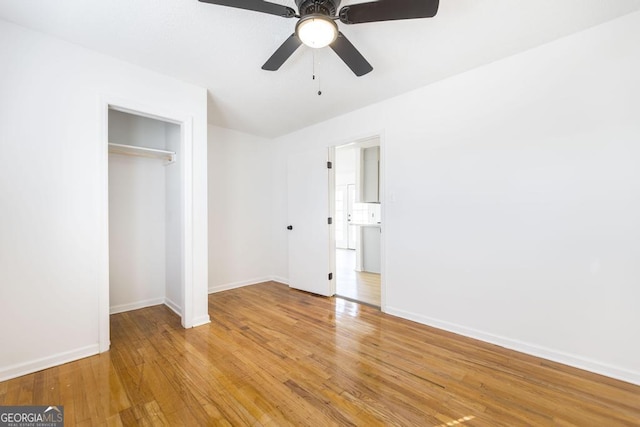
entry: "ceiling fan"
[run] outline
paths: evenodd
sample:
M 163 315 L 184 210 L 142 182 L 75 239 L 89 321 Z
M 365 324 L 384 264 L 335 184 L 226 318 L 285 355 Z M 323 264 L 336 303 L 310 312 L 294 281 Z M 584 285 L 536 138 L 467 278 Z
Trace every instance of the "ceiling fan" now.
M 358 24 L 362 23 L 432 17 L 436 15 L 440 0 L 380 0 L 344 6 L 336 13 L 342 0 L 295 0 L 299 13 L 287 6 L 260 0 L 198 0 L 202 2 L 266 13 L 287 18 L 299 18 L 295 28 L 295 33 L 288 38 L 263 65 L 262 70 L 277 71 L 302 44 L 315 48 L 330 47 L 358 77 L 370 72 L 374 69 L 347 38 L 339 30 L 335 21 L 339 20 L 344 24 Z

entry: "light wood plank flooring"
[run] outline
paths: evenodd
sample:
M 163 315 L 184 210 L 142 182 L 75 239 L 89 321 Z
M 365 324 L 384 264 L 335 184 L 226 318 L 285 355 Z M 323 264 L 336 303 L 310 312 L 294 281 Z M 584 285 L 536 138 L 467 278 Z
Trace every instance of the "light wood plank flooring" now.
M 355 250 L 343 249 L 336 249 L 336 291 L 337 295 L 348 298 L 352 300 L 363 302 L 378 307 L 381 305 L 381 275 L 375 273 L 355 271 L 356 260 L 355 259 Z
M 209 300 L 212 324 L 188 330 L 182 329 L 178 318 L 163 305 L 112 316 L 112 349 L 107 353 L 0 383 L 0 405 L 39 404 L 64 404 L 67 425 L 139 425 L 202 426 L 206 425 L 267 426 L 391 425 L 412 426 L 635 426 L 640 425 L 640 391 L 639 387 L 441 331 L 381 313 L 376 309 L 337 298 L 316 297 L 279 284 L 267 283 L 210 295 Z

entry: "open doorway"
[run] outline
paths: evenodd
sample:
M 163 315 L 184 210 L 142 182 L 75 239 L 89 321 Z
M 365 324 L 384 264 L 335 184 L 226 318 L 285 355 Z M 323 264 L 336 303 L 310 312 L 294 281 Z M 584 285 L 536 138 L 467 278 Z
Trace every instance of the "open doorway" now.
M 100 321 L 99 340 L 101 353 L 110 349 L 110 314 L 158 304 L 166 305 L 180 316 L 182 325 L 186 328 L 208 323 L 208 316 L 194 316 L 194 299 L 193 202 L 193 126 L 191 117 L 119 99 L 111 101 L 103 98 L 101 104 L 103 115 L 102 125 L 104 185 L 104 228 L 106 244 L 102 256 L 105 270 L 100 288 Z
M 380 139 L 377 137 L 337 147 L 335 151 L 335 207 L 336 295 L 348 299 L 378 307 L 381 307 L 381 229 L 382 225 L 380 188 Z
M 110 109 L 108 115 L 109 158 L 108 162 L 109 190 L 109 312 L 113 314 L 161 304 L 165 305 L 182 317 L 182 277 L 183 251 L 181 245 L 183 239 L 182 220 L 181 126 L 177 123 Z

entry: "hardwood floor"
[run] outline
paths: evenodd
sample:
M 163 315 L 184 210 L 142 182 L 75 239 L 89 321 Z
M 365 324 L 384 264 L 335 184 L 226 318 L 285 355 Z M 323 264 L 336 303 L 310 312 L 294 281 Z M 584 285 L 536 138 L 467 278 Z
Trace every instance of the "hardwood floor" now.
M 209 295 L 212 324 L 188 330 L 182 329 L 178 318 L 163 305 L 112 316 L 112 346 L 110 352 L 0 383 L 0 405 L 39 404 L 64 404 L 67 425 L 154 425 L 187 426 L 215 425 L 258 426 L 396 425 L 409 426 L 541 426 L 550 425 L 605 426 L 640 425 L 640 387 L 497 347 L 380 313 L 377 309 L 336 298 L 316 297 L 279 284 L 267 283 Z
M 336 293 L 341 296 L 357 301 L 362 302 L 378 307 L 381 305 L 381 275 L 375 273 L 355 271 L 356 260 L 355 259 L 355 251 L 347 249 L 336 249 Z

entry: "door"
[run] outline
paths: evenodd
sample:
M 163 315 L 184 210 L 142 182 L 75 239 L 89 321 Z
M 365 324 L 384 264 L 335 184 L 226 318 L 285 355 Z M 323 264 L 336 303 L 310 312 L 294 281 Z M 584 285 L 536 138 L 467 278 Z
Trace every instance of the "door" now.
M 348 235 L 347 244 L 347 249 L 356 249 L 356 236 L 357 226 L 351 226 L 351 222 L 353 221 L 354 209 L 355 197 L 356 197 L 354 184 L 348 184 L 347 187 L 347 216 L 348 228 L 347 237 Z
M 335 240 L 333 236 L 333 227 L 328 220 L 331 215 L 332 204 L 329 189 L 333 182 L 333 175 L 327 165 L 329 154 L 326 148 L 289 155 L 287 169 L 288 187 L 288 201 L 289 283 L 290 287 L 321 295 L 330 296 L 335 293 L 334 279 L 329 277 L 335 262 Z
M 336 186 L 335 195 L 335 217 L 334 219 L 335 227 L 336 248 L 347 249 L 349 246 L 349 237 L 350 231 L 349 229 L 350 215 L 348 203 L 348 185 L 341 185 Z
M 336 247 L 342 249 L 356 249 L 356 227 L 351 226 L 353 216 L 355 197 L 355 185 L 349 184 L 336 186 L 335 193 L 335 216 L 334 220 L 335 226 L 335 231 Z

